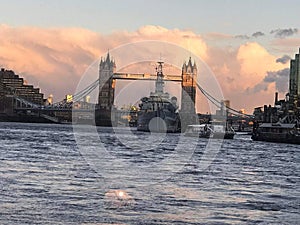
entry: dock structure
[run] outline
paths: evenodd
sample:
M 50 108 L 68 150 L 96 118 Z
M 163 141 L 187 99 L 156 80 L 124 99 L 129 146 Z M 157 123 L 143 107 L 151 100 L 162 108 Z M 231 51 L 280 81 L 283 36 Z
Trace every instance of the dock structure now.
M 275 97 L 274 106 L 269 105 L 265 105 L 262 107 L 258 107 L 254 109 L 255 122 L 253 126 L 253 133 L 252 140 L 274 141 L 277 139 L 278 142 L 296 143 L 300 143 L 300 122 L 300 63 L 299 59 L 300 49 L 299 47 L 299 53 L 295 54 L 295 59 L 291 59 L 290 64 L 289 91 L 283 100 L 278 100 L 278 92 L 275 93 Z

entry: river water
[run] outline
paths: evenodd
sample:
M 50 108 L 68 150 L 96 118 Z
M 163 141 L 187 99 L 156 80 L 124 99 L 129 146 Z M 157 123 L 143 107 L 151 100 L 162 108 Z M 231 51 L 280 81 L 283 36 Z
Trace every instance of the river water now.
M 298 145 L 252 142 L 249 135 L 238 135 L 232 140 L 224 140 L 219 147 L 208 149 L 209 143 L 206 139 L 197 140 L 178 134 L 159 135 L 139 132 L 125 128 L 97 128 L 95 132 L 81 130 L 76 136 L 71 125 L 0 123 L 0 224 L 258 224 L 300 224 L 300 198 L 300 149 Z M 96 136 L 99 142 L 95 141 Z

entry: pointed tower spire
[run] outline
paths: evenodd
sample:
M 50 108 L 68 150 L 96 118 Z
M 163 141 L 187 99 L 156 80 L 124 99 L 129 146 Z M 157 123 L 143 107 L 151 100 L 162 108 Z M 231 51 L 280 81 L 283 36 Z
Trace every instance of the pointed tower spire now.
M 192 62 L 191 57 L 190 55 L 188 64 L 192 66 Z
M 186 72 L 186 66 L 187 68 L 186 64 L 186 60 L 183 64 L 182 69 L 183 72 Z
M 193 70 L 197 70 L 196 62 L 194 60 L 193 69 Z
M 109 49 L 107 54 L 106 61 L 109 62 L 110 62 L 110 58 Z

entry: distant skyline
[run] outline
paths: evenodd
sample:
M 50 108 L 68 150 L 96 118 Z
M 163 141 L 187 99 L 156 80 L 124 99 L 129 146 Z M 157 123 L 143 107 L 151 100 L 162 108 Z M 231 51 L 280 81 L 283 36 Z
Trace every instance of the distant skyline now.
M 253 108 L 265 104 L 273 104 L 274 91 L 279 91 L 281 99 L 287 90 L 289 59 L 294 57 L 300 46 L 300 34 L 299 30 L 300 4 L 295 0 L 283 1 L 269 0 L 239 1 L 229 0 L 200 1 L 196 0 L 184 1 L 173 1 L 169 0 L 161 1 L 139 1 L 135 0 L 121 1 L 96 1 L 63 0 L 42 1 L 32 0 L 20 1 L 16 0 L 6 1 L 0 0 L 1 11 L 0 16 L 0 66 L 13 70 L 31 83 L 40 87 L 47 97 L 51 92 L 58 101 L 66 94 L 74 91 L 80 78 L 89 65 L 105 53 L 108 49 L 112 49 L 124 44 L 146 40 L 157 40 L 170 42 L 182 46 L 195 54 L 205 61 L 217 78 L 224 93 L 225 98 L 229 99 L 234 108 L 246 108 L 248 113 L 252 113 Z

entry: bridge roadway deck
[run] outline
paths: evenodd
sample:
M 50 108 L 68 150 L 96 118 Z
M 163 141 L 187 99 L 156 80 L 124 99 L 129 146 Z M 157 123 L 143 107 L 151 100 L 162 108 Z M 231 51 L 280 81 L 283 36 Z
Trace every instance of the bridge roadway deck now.
M 130 80 L 155 80 L 157 79 L 157 75 L 155 74 L 151 74 L 143 73 L 145 74 L 131 73 L 114 73 L 113 75 L 113 79 Z M 181 82 L 182 80 L 182 79 L 181 75 L 164 75 L 164 81 L 168 81 Z
M 52 111 L 69 112 L 67 111 L 72 112 L 70 111 L 75 112 L 93 112 L 96 110 L 94 109 L 83 109 L 67 108 L 61 108 L 53 107 L 41 108 L 43 107 L 39 108 L 26 108 L 22 107 L 24 108 L 16 108 L 13 110 L 18 111 L 24 111 L 41 112 L 39 113 Z

